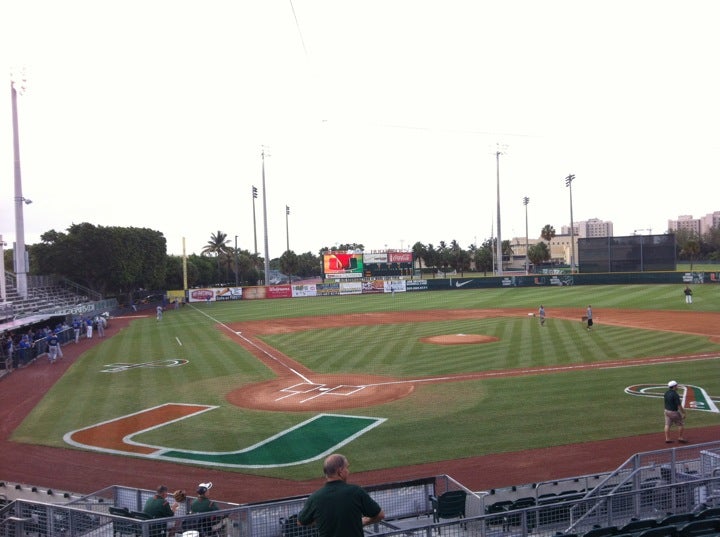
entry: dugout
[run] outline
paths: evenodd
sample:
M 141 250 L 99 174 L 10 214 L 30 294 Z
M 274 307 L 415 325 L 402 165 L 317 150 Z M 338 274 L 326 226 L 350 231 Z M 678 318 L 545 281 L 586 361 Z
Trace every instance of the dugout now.
M 583 238 L 578 239 L 578 246 L 579 272 L 584 273 L 661 271 L 672 271 L 676 270 L 677 257 L 676 238 L 674 234 L 664 234 L 662 235 L 640 235 L 613 237 L 605 237 Z

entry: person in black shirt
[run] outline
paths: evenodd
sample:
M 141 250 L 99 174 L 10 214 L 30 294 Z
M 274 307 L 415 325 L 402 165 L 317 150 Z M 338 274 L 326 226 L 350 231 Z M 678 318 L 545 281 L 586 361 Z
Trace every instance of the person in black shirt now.
M 668 384 L 668 389 L 664 395 L 664 405 L 665 425 L 664 430 L 666 443 L 672 443 L 673 441 L 670 437 L 670 429 L 673 425 L 677 425 L 679 429 L 679 436 L 678 441 L 681 443 L 688 443 L 683 435 L 684 431 L 685 410 L 683 409 L 680 397 L 677 392 L 678 383 L 672 379 Z

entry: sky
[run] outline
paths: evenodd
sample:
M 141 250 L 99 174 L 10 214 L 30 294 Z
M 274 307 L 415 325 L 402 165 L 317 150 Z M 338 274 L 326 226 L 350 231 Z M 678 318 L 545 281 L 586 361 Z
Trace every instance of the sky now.
M 27 79 L 18 102 L 22 196 L 34 202 L 23 207 L 26 244 L 36 244 L 47 230 L 65 231 L 73 224 L 151 228 L 166 236 L 168 254 L 199 253 L 217 231 L 227 234 L 229 245 L 277 258 L 289 247 L 298 254 L 346 243 L 361 243 L 368 251 L 456 241 L 465 249 L 497 234 L 498 183 L 501 238 L 538 237 L 545 224 L 560 230 L 573 222 L 595 218 L 613 222 L 615 235 L 663 233 L 680 214 L 700 217 L 720 209 L 720 83 L 716 58 L 720 47 L 717 1 L 615 0 L 362 0 L 210 0 L 27 0 L 1 3 L 0 12 L 0 65 L 6 77 L 6 99 L 0 98 L 0 233 L 10 249 L 15 239 L 15 217 L 10 80 Z M 574 174 L 571 197 L 564 177 Z M 253 205 L 252 185 L 260 192 Z

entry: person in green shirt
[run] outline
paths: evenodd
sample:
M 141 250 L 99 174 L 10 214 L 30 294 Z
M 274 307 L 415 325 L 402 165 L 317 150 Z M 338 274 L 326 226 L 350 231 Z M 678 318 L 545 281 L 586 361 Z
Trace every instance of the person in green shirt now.
M 207 483 L 201 483 L 196 491 L 198 495 L 196 499 L 192 502 L 190 510 L 191 513 L 204 513 L 218 510 L 218 507 L 216 503 L 208 498 L 207 493 L 212 486 L 212 482 Z
M 385 518 L 383 510 L 370 496 L 366 491 L 359 486 L 346 483 L 349 475 L 349 464 L 346 458 L 340 454 L 333 454 L 325 459 L 323 469 L 326 480 L 325 485 L 311 494 L 298 515 L 298 524 L 303 526 L 317 524 L 319 537 L 364 537 L 363 526 L 379 522 Z
M 180 504 L 175 503 L 171 506 L 167 500 L 168 490 L 167 486 L 161 484 L 156 490 L 156 494 L 147 500 L 144 507 L 143 512 L 150 517 L 154 518 L 173 517 L 176 510 Z

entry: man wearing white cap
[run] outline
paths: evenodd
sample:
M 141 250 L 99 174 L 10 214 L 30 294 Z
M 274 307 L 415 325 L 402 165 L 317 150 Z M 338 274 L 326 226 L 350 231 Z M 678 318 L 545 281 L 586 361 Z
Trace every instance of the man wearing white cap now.
M 681 443 L 687 443 L 687 440 L 683 437 L 685 412 L 682 406 L 680 398 L 677 392 L 678 383 L 674 380 L 668 381 L 668 389 L 664 395 L 664 407 L 665 425 L 664 430 L 666 443 L 673 443 L 669 433 L 672 425 L 677 425 L 679 429 L 679 436 L 678 441 Z
M 212 482 L 198 484 L 197 492 L 198 496 L 191 505 L 191 513 L 198 513 L 209 512 L 218 510 L 217 504 L 209 499 L 207 495 L 208 491 L 212 488 Z

